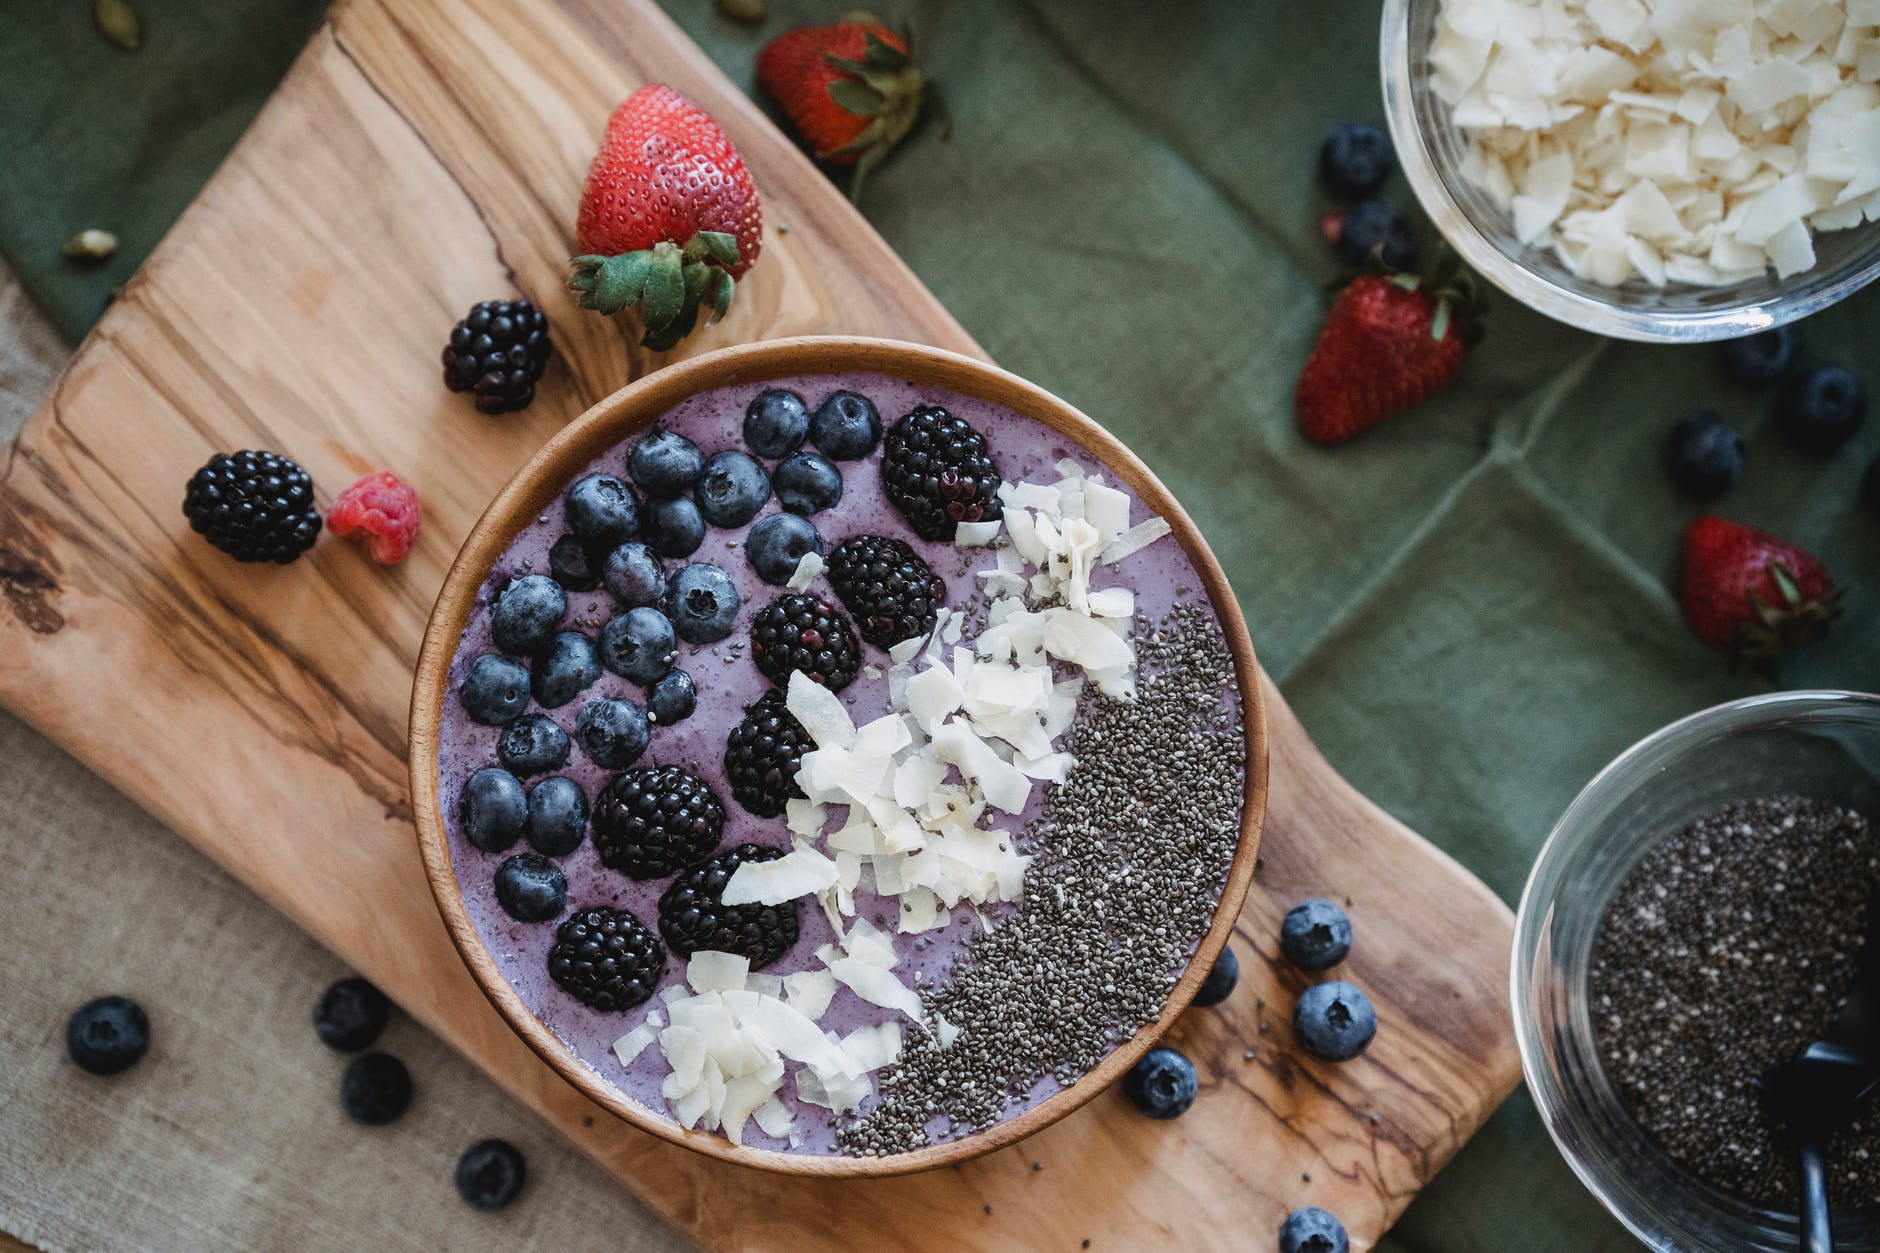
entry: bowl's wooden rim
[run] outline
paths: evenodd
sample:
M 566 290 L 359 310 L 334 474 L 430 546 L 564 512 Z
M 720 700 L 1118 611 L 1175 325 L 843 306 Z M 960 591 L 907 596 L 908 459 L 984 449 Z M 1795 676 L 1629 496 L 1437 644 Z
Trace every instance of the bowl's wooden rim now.
M 417 667 L 411 704 L 409 762 L 417 837 L 430 887 L 452 939 L 480 987 L 511 1028 L 549 1065 L 596 1103 L 642 1130 L 716 1159 L 783 1173 L 827 1177 L 888 1176 L 955 1164 L 1016 1142 L 1072 1112 L 1113 1083 L 1148 1050 L 1189 1003 L 1231 934 L 1253 876 L 1267 800 L 1267 731 L 1256 659 L 1241 611 L 1223 572 L 1191 519 L 1155 475 L 1105 428 L 1043 389 L 981 361 L 934 348 L 888 340 L 833 336 L 788 338 L 723 349 L 662 368 L 602 400 L 548 441 L 496 496 L 472 530 L 449 571 L 427 627 Z M 1242 704 L 1246 752 L 1245 790 L 1240 840 L 1212 924 L 1155 1021 L 1144 1026 L 1078 1081 L 1030 1109 L 981 1133 L 889 1157 L 798 1154 L 733 1145 L 714 1133 L 685 1130 L 664 1113 L 639 1104 L 578 1058 L 529 1010 L 490 957 L 464 907 L 438 806 L 439 727 L 450 663 L 486 574 L 517 532 L 598 456 L 695 393 L 793 375 L 884 373 L 995 403 L 1044 423 L 1094 454 L 1167 521 L 1201 577 L 1233 655 Z

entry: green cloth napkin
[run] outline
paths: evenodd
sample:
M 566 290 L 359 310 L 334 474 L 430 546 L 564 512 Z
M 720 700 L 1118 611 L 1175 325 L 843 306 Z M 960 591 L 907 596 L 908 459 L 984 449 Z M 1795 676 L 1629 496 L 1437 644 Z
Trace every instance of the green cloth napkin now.
M 1335 266 L 1317 230 L 1328 203 L 1312 177 L 1319 139 L 1340 120 L 1382 120 L 1375 64 L 1379 0 L 1287 5 L 1239 0 L 937 0 L 884 7 L 912 23 L 955 117 L 950 144 L 924 129 L 870 179 L 868 216 L 997 361 L 1072 400 L 1128 441 L 1180 495 L 1210 539 L 1246 606 L 1261 659 L 1333 762 L 1371 797 L 1462 860 L 1512 903 L 1547 829 L 1581 785 L 1618 750 L 1667 721 L 1721 700 L 1778 687 L 1880 687 L 1880 520 L 1857 505 L 1859 475 L 1880 446 L 1880 418 L 1848 449 L 1825 459 L 1792 452 L 1769 427 L 1770 396 L 1729 384 L 1710 349 L 1624 345 L 1573 332 L 1499 298 L 1461 383 L 1446 395 L 1338 450 L 1307 445 L 1293 426 L 1292 384 L 1317 332 Z M 320 4 L 242 1 L 204 8 L 142 0 L 151 39 L 142 53 L 122 54 L 95 37 L 79 3 L 35 7 L 0 32 L 0 119 L 15 158 L 0 169 L 0 248 L 68 332 L 77 333 L 207 175 L 315 19 Z M 1745 433 L 1750 468 L 1719 512 L 1800 539 L 1854 588 L 1835 636 L 1783 664 L 1779 683 L 1730 670 L 1684 631 L 1672 593 L 1682 527 L 1699 511 L 1671 488 L 1658 464 L 1669 424 L 1697 407 L 1715 408 Z M 1561 1163 L 1526 1097 L 1516 1097 L 1422 1195 L 1382 1247 L 1436 1253 L 1565 1253 L 1633 1247 Z M 835 0 L 772 0 L 769 24 L 753 29 L 719 17 L 705 0 L 666 0 L 670 12 L 742 86 L 765 34 L 847 9 Z M 1804 334 L 1814 354 L 1864 366 L 1879 403 L 1880 290 L 1810 320 Z M 90 224 L 117 229 L 126 247 L 101 273 L 78 273 L 56 258 L 60 240 Z M 1384 195 L 1411 203 L 1400 177 Z

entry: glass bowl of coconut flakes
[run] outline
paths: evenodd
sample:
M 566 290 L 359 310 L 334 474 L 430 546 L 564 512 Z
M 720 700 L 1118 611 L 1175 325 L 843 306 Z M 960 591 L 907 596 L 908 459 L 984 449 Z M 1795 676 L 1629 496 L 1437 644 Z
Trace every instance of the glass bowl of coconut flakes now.
M 1880 0 L 1386 0 L 1380 41 L 1385 105 L 1398 156 L 1419 199 L 1451 246 L 1489 282 L 1545 315 L 1595 333 L 1639 341 L 1703 341 L 1740 337 L 1819 312 L 1880 277 Z

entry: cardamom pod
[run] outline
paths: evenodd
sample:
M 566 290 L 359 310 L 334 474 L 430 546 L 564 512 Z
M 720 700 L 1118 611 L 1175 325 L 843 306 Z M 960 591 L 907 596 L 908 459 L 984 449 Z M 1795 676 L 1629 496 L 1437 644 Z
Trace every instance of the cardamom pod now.
M 116 46 L 126 50 L 135 50 L 142 44 L 141 22 L 127 0 L 94 0 L 94 19 L 101 33 Z
M 119 242 L 118 237 L 112 232 L 96 228 L 89 228 L 73 234 L 62 246 L 62 255 L 71 259 L 93 262 L 101 261 L 111 256 L 117 249 Z

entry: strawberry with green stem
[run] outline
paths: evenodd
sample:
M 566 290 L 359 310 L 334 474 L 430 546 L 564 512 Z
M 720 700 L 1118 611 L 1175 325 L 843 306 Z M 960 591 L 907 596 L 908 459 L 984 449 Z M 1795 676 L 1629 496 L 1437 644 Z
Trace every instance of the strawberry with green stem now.
M 653 350 L 669 350 L 696 326 L 701 306 L 710 308 L 709 322 L 723 317 L 731 304 L 737 282 L 758 258 L 762 229 L 760 204 L 750 175 L 736 149 L 711 117 L 667 84 L 650 84 L 633 93 L 610 117 L 580 201 L 576 235 L 584 254 L 572 258 L 570 283 L 583 306 L 610 316 L 637 307 L 644 331 L 642 343 Z
M 1691 522 L 1684 537 L 1680 603 L 1688 626 L 1702 642 L 1741 661 L 1765 662 L 1803 644 L 1823 638 L 1841 609 L 1841 594 L 1825 567 L 1809 552 L 1781 538 L 1719 517 L 1704 515 Z
M 1460 371 L 1466 350 L 1479 341 L 1485 302 L 1473 277 L 1447 251 L 1426 276 L 1383 270 L 1355 278 L 1340 291 L 1299 380 L 1296 399 L 1300 429 L 1312 441 L 1325 444 L 1339 443 L 1445 390 Z
M 943 103 L 912 52 L 910 39 L 885 27 L 872 15 L 856 12 L 831 25 L 794 28 L 774 37 L 759 53 L 756 69 L 759 86 L 779 104 L 791 123 L 821 161 L 854 168 L 850 197 L 857 199 L 866 176 L 912 128 L 925 107 L 943 113 Z

